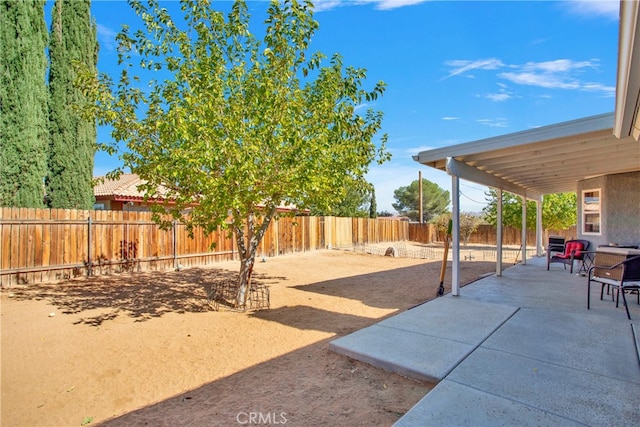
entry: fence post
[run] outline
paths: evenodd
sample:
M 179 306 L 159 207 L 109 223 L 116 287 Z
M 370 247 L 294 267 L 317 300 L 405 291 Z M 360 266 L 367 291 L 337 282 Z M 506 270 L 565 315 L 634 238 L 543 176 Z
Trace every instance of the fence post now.
M 173 240 L 172 244 L 173 248 L 172 247 L 173 253 L 173 263 L 174 269 L 178 269 L 177 256 L 177 248 L 176 241 L 177 235 L 176 224 L 176 220 L 173 220 L 172 224 L 173 234 Z
M 90 214 L 87 219 L 88 232 L 87 234 L 88 238 L 87 249 L 87 276 L 92 276 L 92 255 L 91 251 L 92 243 L 92 235 L 91 230 L 92 222 Z

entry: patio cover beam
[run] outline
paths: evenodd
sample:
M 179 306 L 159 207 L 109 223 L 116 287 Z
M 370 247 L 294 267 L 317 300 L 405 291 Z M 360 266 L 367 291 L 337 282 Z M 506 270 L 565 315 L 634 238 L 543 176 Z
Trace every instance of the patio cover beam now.
M 490 187 L 507 191 L 517 195 L 523 196 L 535 200 L 540 200 L 541 195 L 526 188 L 512 183 L 494 175 L 485 172 L 477 168 L 470 166 L 449 156 L 446 161 L 446 170 L 449 175 L 458 177 L 470 181 Z

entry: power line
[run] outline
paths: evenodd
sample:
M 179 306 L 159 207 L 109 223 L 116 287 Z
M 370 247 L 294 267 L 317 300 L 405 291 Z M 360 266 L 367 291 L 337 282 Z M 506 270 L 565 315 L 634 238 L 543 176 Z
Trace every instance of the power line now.
M 485 205 L 489 202 L 483 201 L 485 202 L 480 202 L 471 198 L 465 194 L 461 191 L 460 190 L 460 194 L 469 200 L 475 203 Z

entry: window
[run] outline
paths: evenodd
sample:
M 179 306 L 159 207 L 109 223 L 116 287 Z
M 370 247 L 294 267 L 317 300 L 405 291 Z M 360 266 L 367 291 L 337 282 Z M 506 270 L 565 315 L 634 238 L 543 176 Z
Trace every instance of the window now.
M 594 234 L 601 235 L 601 189 L 592 189 L 582 191 L 582 229 L 583 234 Z

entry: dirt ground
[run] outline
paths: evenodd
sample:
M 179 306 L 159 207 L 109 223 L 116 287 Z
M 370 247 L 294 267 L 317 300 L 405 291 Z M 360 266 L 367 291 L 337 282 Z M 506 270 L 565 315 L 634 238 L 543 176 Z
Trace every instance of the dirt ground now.
M 210 284 L 234 280 L 240 262 L 225 262 L 206 268 L 82 279 L 59 283 L 2 289 L 1 297 L 1 426 L 77 426 L 84 425 L 135 426 L 224 426 L 258 424 L 284 424 L 293 426 L 356 425 L 390 426 L 429 391 L 434 384 L 417 382 L 328 351 L 328 342 L 435 297 L 439 282 L 440 262 L 327 250 L 282 256 L 257 262 L 253 281 L 270 287 L 271 309 L 239 313 L 227 309 L 213 310 L 206 299 Z M 494 270 L 494 262 L 462 261 L 461 282 L 466 283 Z

